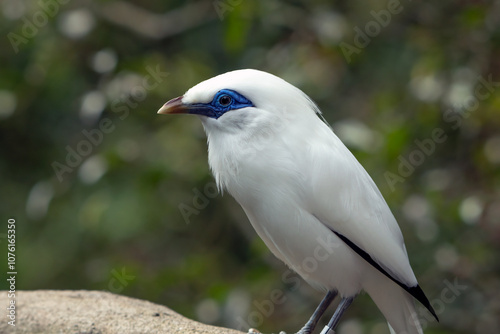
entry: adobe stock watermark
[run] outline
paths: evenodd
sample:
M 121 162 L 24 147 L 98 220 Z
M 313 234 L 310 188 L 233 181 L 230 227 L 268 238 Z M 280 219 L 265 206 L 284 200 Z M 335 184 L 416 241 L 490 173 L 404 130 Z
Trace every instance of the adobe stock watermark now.
M 335 238 L 333 232 L 316 238 L 317 244 L 310 256 L 303 259 L 300 265 L 286 270 L 281 277 L 283 283 L 290 286 L 288 290 L 293 291 L 299 289 L 302 281 L 296 272 L 301 272 L 302 277 L 306 278 L 312 273 L 316 271 L 319 267 L 320 263 L 326 261 L 342 243 L 338 238 Z M 244 332 L 251 328 L 255 328 L 261 326 L 266 318 L 269 318 L 275 312 L 276 305 L 280 305 L 286 302 L 287 298 L 284 291 L 280 289 L 273 289 L 270 293 L 269 298 L 261 300 L 255 300 L 251 303 L 255 309 L 247 315 L 246 319 L 240 316 L 236 318 L 237 324 L 237 329 Z
M 122 267 L 120 272 L 115 269 L 112 269 L 111 272 L 112 277 L 109 281 L 107 286 L 109 291 L 114 293 L 118 293 L 122 292 L 124 288 L 128 286 L 133 280 L 135 280 L 136 276 L 128 274 L 127 275 L 126 268 L 127 267 Z
M 102 144 L 105 135 L 113 132 L 116 128 L 116 118 L 113 122 L 112 118 L 104 117 L 99 122 L 97 126 L 91 129 L 85 129 L 81 131 L 82 137 L 86 138 L 81 140 L 74 146 L 67 145 L 65 149 L 67 153 L 64 162 L 54 161 L 50 164 L 59 181 L 63 182 L 65 174 L 70 174 L 88 157 L 93 153 L 95 148 Z M 154 89 L 165 80 L 169 73 L 161 70 L 158 64 L 156 67 L 146 66 L 147 75 L 143 77 L 141 84 L 134 87 L 130 90 L 129 94 L 122 97 L 111 102 L 111 112 L 118 114 L 118 120 L 123 121 L 129 116 L 131 110 L 137 108 L 140 102 L 147 98 L 148 92 Z
M 39 0 L 37 3 L 40 8 L 28 17 L 26 15 L 21 18 L 23 25 L 18 33 L 12 32 L 7 33 L 7 37 L 15 53 L 18 53 L 21 45 L 29 43 L 38 34 L 39 30 L 46 26 L 50 19 L 55 17 L 59 12 L 61 6 L 66 4 L 71 0 Z
M 211 181 L 204 186 L 202 190 L 195 188 L 192 189 L 193 195 L 191 205 L 183 202 L 178 205 L 178 208 L 186 224 L 190 223 L 191 216 L 198 215 L 201 211 L 207 207 L 211 199 L 215 198 L 218 194 L 218 190 L 217 186 L 215 182 Z
M 402 12 L 404 8 L 399 0 L 389 0 L 386 9 L 382 9 L 378 11 L 371 10 L 370 14 L 373 19 L 366 23 L 363 28 L 356 26 L 353 29 L 355 33 L 353 44 L 342 42 L 339 45 L 343 55 L 347 62 L 350 63 L 354 54 L 358 54 L 369 45 L 373 38 L 374 38 L 380 34 L 382 30 L 390 24 L 393 16 Z
M 452 304 L 463 292 L 469 288 L 467 285 L 460 284 L 458 280 L 455 276 L 453 283 L 446 279 L 443 282 L 445 286 L 441 291 L 440 295 L 436 298 L 431 300 L 430 303 L 433 308 L 438 316 L 444 313 L 446 309 L 446 306 Z M 418 309 L 418 316 L 416 313 L 412 314 L 412 317 L 417 318 L 422 328 L 423 329 L 428 328 L 429 323 L 437 321 L 435 319 L 425 307 L 421 306 Z
M 240 5 L 243 1 L 244 0 L 214 0 L 213 2 L 213 6 L 218 16 L 221 21 L 224 19 L 227 12 L 232 12 L 236 6 Z
M 465 103 L 464 108 L 460 111 L 449 109 L 443 113 L 443 121 L 448 125 L 448 129 L 444 129 L 440 127 L 435 127 L 426 138 L 420 139 L 415 139 L 414 143 L 416 147 L 409 153 L 405 155 L 399 155 L 397 159 L 399 161 L 397 173 L 386 171 L 384 177 L 392 192 L 395 190 L 398 183 L 402 183 L 415 172 L 416 168 L 424 163 L 426 159 L 434 153 L 438 145 L 444 143 L 448 138 L 447 131 L 457 129 L 462 125 L 464 120 L 470 117 L 471 114 L 478 109 L 480 102 L 485 100 L 490 97 L 493 92 L 500 86 L 500 82 L 496 82 L 492 80 L 492 76 L 490 73 L 486 79 L 480 75 L 474 89 L 474 95 Z

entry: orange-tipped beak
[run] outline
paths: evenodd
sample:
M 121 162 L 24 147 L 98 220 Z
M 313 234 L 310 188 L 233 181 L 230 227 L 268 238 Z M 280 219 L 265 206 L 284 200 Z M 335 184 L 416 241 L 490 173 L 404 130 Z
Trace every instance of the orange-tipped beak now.
M 158 110 L 158 114 L 182 114 L 189 113 L 189 107 L 182 103 L 183 96 L 178 97 L 170 100 L 166 103 Z

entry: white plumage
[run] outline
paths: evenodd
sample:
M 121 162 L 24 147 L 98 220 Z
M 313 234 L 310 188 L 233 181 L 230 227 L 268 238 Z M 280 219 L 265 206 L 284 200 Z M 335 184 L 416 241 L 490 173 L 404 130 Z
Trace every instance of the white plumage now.
M 159 113 L 188 113 L 200 115 L 208 139 L 209 164 L 220 188 L 228 191 L 242 207 L 258 234 L 273 253 L 302 276 L 310 285 L 325 291 L 337 291 L 343 297 L 353 297 L 363 289 L 370 295 L 396 333 L 422 333 L 416 314 L 412 294 L 434 313 L 418 284 L 409 262 L 402 235 L 399 226 L 381 194 L 369 175 L 321 117 L 318 108 L 302 91 L 276 76 L 260 71 L 247 69 L 229 72 L 200 83 L 187 91 L 184 96 L 170 101 L 161 108 Z

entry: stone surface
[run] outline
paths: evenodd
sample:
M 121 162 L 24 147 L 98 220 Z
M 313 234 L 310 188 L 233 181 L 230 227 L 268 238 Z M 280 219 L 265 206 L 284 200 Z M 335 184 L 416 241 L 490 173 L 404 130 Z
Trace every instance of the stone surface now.
M 8 324 L 7 309 L 8 304 L 7 291 L 0 291 L 0 302 L 2 313 L 0 324 L 0 333 L 27 334 L 50 334 L 69 333 L 73 334 L 156 333 L 161 333 L 234 334 L 242 334 L 238 331 L 206 325 L 186 318 L 164 306 L 158 305 L 150 302 L 99 291 L 70 291 L 39 290 L 35 291 L 16 291 L 16 316 L 15 327 Z

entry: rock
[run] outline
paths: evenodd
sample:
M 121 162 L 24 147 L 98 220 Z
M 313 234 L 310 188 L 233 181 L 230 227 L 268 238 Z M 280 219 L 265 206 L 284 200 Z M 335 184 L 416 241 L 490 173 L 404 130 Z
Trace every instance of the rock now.
M 35 291 L 16 291 L 16 312 L 15 327 L 8 324 L 7 310 L 8 302 L 7 291 L 0 291 L 0 303 L 3 314 L 0 323 L 0 333 L 27 334 L 67 334 L 108 334 L 121 333 L 125 334 L 154 333 L 174 334 L 179 333 L 216 334 L 242 334 L 238 331 L 206 325 L 186 318 L 164 306 L 141 300 L 99 291 L 68 291 L 39 290 Z

